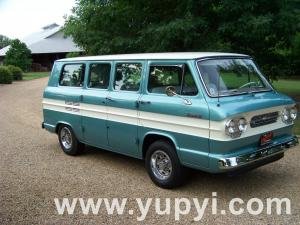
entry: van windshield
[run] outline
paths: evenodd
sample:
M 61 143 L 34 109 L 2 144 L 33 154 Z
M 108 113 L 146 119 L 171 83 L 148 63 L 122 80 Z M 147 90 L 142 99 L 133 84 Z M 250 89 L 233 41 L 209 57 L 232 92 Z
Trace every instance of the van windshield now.
M 245 58 L 238 58 L 234 59 L 230 58 L 231 59 L 211 59 L 200 61 L 197 63 L 200 73 L 208 94 L 212 97 L 233 95 L 242 94 L 252 92 L 268 91 L 272 89 L 270 85 L 267 81 L 263 76 L 255 64 L 251 59 Z

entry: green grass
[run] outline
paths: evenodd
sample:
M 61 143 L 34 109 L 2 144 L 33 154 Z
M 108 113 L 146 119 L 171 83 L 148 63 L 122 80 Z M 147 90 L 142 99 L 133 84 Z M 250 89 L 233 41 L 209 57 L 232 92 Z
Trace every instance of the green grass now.
M 50 75 L 50 72 L 30 72 L 28 73 L 24 73 L 23 76 L 23 80 L 31 80 L 41 78 L 46 77 Z
M 293 97 L 294 96 L 300 96 L 300 80 L 286 80 L 280 79 L 282 80 L 275 81 L 272 83 L 276 90 L 285 94 L 289 95 Z

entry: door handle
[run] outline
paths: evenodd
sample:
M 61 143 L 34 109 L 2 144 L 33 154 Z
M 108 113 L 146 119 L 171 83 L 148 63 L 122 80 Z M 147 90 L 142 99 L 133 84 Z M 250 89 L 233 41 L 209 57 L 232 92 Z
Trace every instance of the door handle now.
M 142 104 L 151 104 L 151 101 L 141 101 L 143 100 L 139 101 L 141 105 Z
M 114 99 L 110 97 L 106 97 L 106 100 L 110 101 L 114 101 Z

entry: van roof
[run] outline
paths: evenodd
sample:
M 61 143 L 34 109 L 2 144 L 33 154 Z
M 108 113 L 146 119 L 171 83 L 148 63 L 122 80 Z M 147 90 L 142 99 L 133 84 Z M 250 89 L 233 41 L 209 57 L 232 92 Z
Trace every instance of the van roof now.
M 90 61 L 99 60 L 140 60 L 147 59 L 151 60 L 158 59 L 197 59 L 211 57 L 220 57 L 224 56 L 231 57 L 229 56 L 236 57 L 249 57 L 248 55 L 232 53 L 210 52 L 174 52 L 170 53 L 146 53 L 130 54 L 108 55 L 90 56 L 82 57 L 66 58 L 58 60 L 56 61 L 81 61 L 92 60 Z

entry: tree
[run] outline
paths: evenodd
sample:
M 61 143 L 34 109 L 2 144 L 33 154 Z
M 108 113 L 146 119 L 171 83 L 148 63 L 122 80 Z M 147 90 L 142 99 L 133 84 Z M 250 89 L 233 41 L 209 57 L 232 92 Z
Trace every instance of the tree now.
M 271 5 L 269 0 L 242 1 L 238 0 L 160 0 L 144 1 L 122 0 L 77 0 L 76 5 L 73 9 L 73 14 L 66 19 L 65 30 L 66 35 L 72 36 L 75 42 L 89 54 L 108 54 L 141 52 L 188 51 L 229 51 L 243 53 L 252 55 L 263 68 L 266 73 L 273 76 L 280 75 L 295 75 L 295 63 L 300 56 L 293 54 L 293 45 L 296 41 L 296 35 L 300 28 L 299 0 L 274 0 Z
M 9 45 L 11 40 L 7 37 L 3 35 L 0 35 L 0 49 L 1 49 Z
M 79 57 L 80 56 L 80 52 L 70 52 L 66 54 L 66 58 L 70 58 Z
M 27 48 L 26 44 L 17 39 L 16 39 L 12 41 L 9 49 L 7 52 L 4 60 L 4 64 L 7 65 L 11 65 L 16 66 L 20 68 L 24 71 L 28 71 L 30 68 L 32 60 L 31 59 L 31 51 Z

